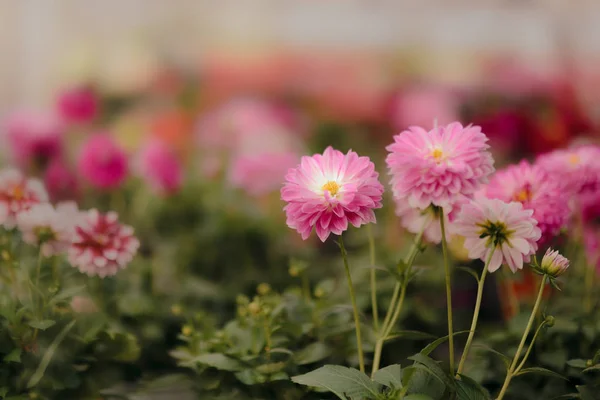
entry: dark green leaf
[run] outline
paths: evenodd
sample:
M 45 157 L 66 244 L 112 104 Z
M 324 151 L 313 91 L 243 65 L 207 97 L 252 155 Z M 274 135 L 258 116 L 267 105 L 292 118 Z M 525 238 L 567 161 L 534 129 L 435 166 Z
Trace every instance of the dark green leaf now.
M 352 400 L 374 399 L 379 395 L 380 385 L 372 380 L 366 375 L 358 370 L 336 365 L 327 365 L 303 375 L 292 377 L 293 382 L 304 385 L 328 390 L 333 393 L 341 399 L 346 400 L 346 395 Z
M 27 387 L 30 388 L 36 385 L 44 375 L 45 371 L 58 347 L 75 324 L 75 321 L 73 321 L 65 326 L 59 334 L 55 338 L 46 351 L 38 367 L 28 382 Z
M 316 342 L 309 345 L 295 353 L 293 357 L 294 362 L 298 365 L 304 365 L 309 364 L 323 360 L 331 354 L 331 350 L 329 346 L 321 342 Z
M 404 368 L 402 381 L 405 388 L 408 387 L 407 394 L 424 394 L 436 400 L 440 400 L 446 391 L 446 387 L 443 382 L 437 377 L 431 374 L 423 364 L 415 364 L 414 365 Z
M 456 267 L 457 270 L 463 271 L 471 275 L 477 281 L 475 282 L 479 282 L 479 275 L 477 272 L 470 268 L 462 266 Z
M 427 395 L 423 394 L 409 394 L 408 396 L 404 397 L 404 400 L 435 400 L 435 399 Z
M 407 358 L 424 365 L 431 373 L 439 379 L 447 386 L 451 388 L 454 386 L 454 380 L 445 373 L 441 368 L 436 361 L 425 355 L 420 353 L 419 353 Z
M 50 306 L 58 302 L 69 299 L 75 295 L 85 290 L 86 286 L 82 285 L 83 286 L 78 286 L 65 289 L 57 293 L 49 302 Z
M 215 368 L 219 370 L 230 371 L 240 371 L 243 369 L 243 365 L 238 361 L 223 354 L 219 353 L 206 353 L 195 357 L 185 362 L 183 365 L 200 364 Z
M 580 368 L 582 369 L 588 367 L 587 362 L 587 360 L 579 359 L 571 359 L 573 360 L 569 360 L 565 363 L 570 366 L 576 368 Z
M 450 335 L 446 335 L 437 339 L 428 345 L 420 351 L 420 354 L 427 356 L 441 344 L 448 340 L 449 336 Z M 469 329 L 464 331 L 454 332 L 452 336 L 456 336 L 462 334 L 469 333 Z
M 34 328 L 41 330 L 45 330 L 54 325 L 55 325 L 55 321 L 51 320 L 35 320 L 29 322 L 28 325 Z
M 6 362 L 13 362 L 20 363 L 21 361 L 21 354 L 22 350 L 19 348 L 14 348 L 10 353 L 5 356 L 3 360 Z
M 597 388 L 593 388 L 592 386 L 585 385 L 583 386 L 577 386 L 577 389 L 579 393 L 581 400 L 596 400 L 597 398 L 596 396 L 598 392 Z
M 553 371 L 549 370 L 545 368 L 537 367 L 533 367 L 529 368 L 526 368 L 519 371 L 515 376 L 518 376 L 530 373 L 540 374 L 543 375 L 558 378 L 565 380 L 569 380 L 567 378 Z
M 385 386 L 395 389 L 401 388 L 403 387 L 402 380 L 402 367 L 398 364 L 394 364 L 381 369 L 376 372 L 373 376 L 373 380 Z
M 479 384 L 472 379 L 464 375 L 460 375 L 461 379 L 456 381 L 457 390 L 457 400 L 489 400 L 490 398 L 489 393 Z
M 509 368 L 512 361 L 510 358 L 494 349 L 486 345 L 482 344 L 477 344 L 472 347 L 474 347 L 481 348 L 499 357 L 503 362 L 507 369 Z
M 591 366 L 587 368 L 585 368 L 582 372 L 586 373 L 591 372 L 595 372 L 600 371 L 600 364 L 596 364 L 598 365 Z

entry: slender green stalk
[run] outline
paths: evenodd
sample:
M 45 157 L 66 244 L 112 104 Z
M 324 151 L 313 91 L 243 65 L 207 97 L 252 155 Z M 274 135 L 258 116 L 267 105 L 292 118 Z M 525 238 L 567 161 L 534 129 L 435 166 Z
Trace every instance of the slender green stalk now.
M 363 372 L 365 371 L 364 360 L 364 356 L 362 347 L 362 343 L 360 325 L 358 309 L 356 302 L 356 298 L 353 286 L 352 281 L 350 270 L 347 257 L 347 253 L 344 244 L 343 239 L 341 234 L 339 240 L 340 247 L 345 269 L 346 274 L 348 282 L 349 289 L 353 310 L 356 334 L 360 371 Z
M 500 392 L 496 400 L 502 400 L 509 386 L 511 380 L 514 376 L 516 372 L 516 368 L 520 355 L 537 314 L 539 307 L 540 306 L 547 277 L 543 275 L 536 301 L 520 343 L 514 357 L 510 367 L 507 373 L 504 383 Z
M 370 279 L 371 299 L 373 320 L 374 328 L 377 333 L 379 329 L 379 321 L 377 299 L 377 280 L 375 266 L 375 245 L 374 236 L 372 231 L 371 224 L 367 224 L 367 232 L 369 241 L 370 263 Z
M 376 344 L 372 369 L 372 376 L 379 368 L 383 346 L 389 334 L 393 328 L 400 314 L 403 304 L 409 280 L 410 272 L 415 259 L 419 252 L 425 225 L 415 239 L 411 247 L 407 256 L 403 261 L 405 265 L 404 275 L 402 281 L 397 281 L 394 291 L 391 302 L 388 309 Z
M 535 342 L 541 330 L 545 325 L 548 321 L 544 320 L 539 325 L 536 331 L 532 340 L 529 345 L 527 350 L 521 362 L 515 370 L 514 373 L 516 374 L 522 369 L 526 362 Z
M 39 317 L 41 318 L 42 309 L 43 305 L 43 300 L 40 287 L 39 289 L 39 284 L 42 262 L 43 264 L 43 256 L 41 246 L 38 253 L 38 256 L 36 268 L 36 276 L 35 285 L 38 291 L 39 297 L 38 295 L 39 304 L 37 305 L 38 309 Z
M 478 281 L 478 287 L 476 301 L 471 325 L 469 333 L 459 364 L 457 371 L 457 375 L 458 374 L 462 373 L 463 368 L 467 358 L 475 332 L 477 326 L 479 313 L 482 300 L 483 291 L 486 275 L 487 277 L 488 267 L 492 257 L 496 249 L 497 248 L 493 247 L 490 252 L 487 258 L 484 266 L 483 271 Z
M 443 209 L 440 209 L 440 216 L 439 216 L 442 238 L 442 245 L 444 261 L 444 266 L 446 278 L 446 289 L 447 311 L 448 324 L 449 346 L 449 353 L 450 375 L 454 376 L 454 349 L 453 326 L 452 303 L 451 280 L 451 273 L 450 269 L 445 228 L 444 213 Z
M 584 280 L 585 286 L 585 297 L 584 302 L 585 310 L 588 314 L 592 309 L 592 299 L 594 280 L 595 268 L 591 266 L 595 264 L 596 266 L 597 262 L 591 265 L 589 265 L 584 263 L 585 269 L 586 267 Z

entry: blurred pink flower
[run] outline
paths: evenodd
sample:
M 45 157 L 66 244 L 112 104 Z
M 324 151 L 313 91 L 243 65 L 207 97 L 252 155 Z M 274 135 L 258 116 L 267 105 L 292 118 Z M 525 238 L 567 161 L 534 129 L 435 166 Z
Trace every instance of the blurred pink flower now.
M 373 209 L 382 207 L 381 201 L 384 188 L 380 182 L 374 165 L 368 157 L 359 157 L 356 152 L 350 151 L 345 155 L 329 146 L 323 154 L 316 154 L 311 157 L 304 156 L 297 167 L 289 170 L 285 178 L 286 182 L 281 190 L 281 198 L 288 203 L 284 208 L 287 215 L 287 223 L 289 227 L 297 230 L 304 240 L 308 239 L 314 227 L 319 238 L 324 242 L 331 233 L 339 235 L 348 228 L 348 222 L 357 227 L 370 222 L 376 222 Z
M 121 269 L 125 268 L 133 259 L 139 247 L 139 241 L 134 235 L 134 228 L 119 223 L 117 213 L 111 211 L 105 214 L 100 214 L 96 209 L 87 211 L 75 228 L 74 238 L 68 252 L 69 262 L 83 273 L 92 276 L 98 276 L 102 278 L 114 275 Z
M 414 86 L 402 91 L 395 96 L 392 102 L 391 113 L 391 118 L 394 129 L 403 130 L 411 126 L 433 127 L 436 120 L 438 125 L 445 125 L 450 123 L 459 119 L 459 100 L 455 93 L 442 86 Z
M 20 212 L 17 216 L 17 225 L 22 234 L 23 241 L 31 245 L 40 246 L 40 250 L 45 257 L 49 257 L 66 251 L 70 245 L 73 238 L 74 228 L 78 221 L 80 214 L 76 203 L 72 202 L 59 203 L 55 208 L 49 203 L 34 204 L 30 209 Z
M 41 167 L 45 166 L 47 162 L 61 155 L 63 148 L 63 143 L 64 129 L 58 117 L 49 113 L 39 113 L 28 111 L 18 111 L 9 116 L 5 126 L 5 133 L 3 138 L 9 158 L 13 163 L 22 168 Z
M 87 123 L 93 121 L 98 112 L 99 106 L 99 101 L 97 95 L 90 87 L 82 86 L 68 89 L 60 93 L 57 102 L 57 106 L 58 112 L 66 123 Z
M 503 264 L 507 264 L 513 273 L 523 268 L 523 261 L 530 262 L 530 256 L 535 254 L 538 247 L 537 242 L 541 236 L 541 231 L 537 226 L 537 222 L 532 216 L 534 210 L 524 210 L 522 204 L 517 202 L 506 203 L 497 199 L 488 199 L 484 197 L 478 196 L 474 200 L 464 205 L 461 209 L 452 225 L 452 229 L 454 233 L 465 237 L 464 247 L 468 250 L 470 259 L 480 259 L 486 261 L 491 251 L 494 251 L 488 267 L 489 272 L 494 272 Z
M 138 162 L 139 164 L 139 171 L 141 175 L 156 192 L 162 194 L 171 194 L 178 191 L 182 185 L 183 175 L 183 166 L 175 153 L 167 144 L 160 140 L 153 140 L 148 143 L 140 150 Z
M 113 189 L 118 187 L 126 180 L 128 173 L 128 162 L 126 154 L 108 134 L 99 133 L 89 137 L 80 150 L 78 158 L 78 168 L 81 174 L 89 184 L 100 189 Z
M 71 167 L 66 164 L 66 162 L 58 158 L 53 160 L 46 169 L 43 176 L 44 184 L 52 201 L 73 199 L 77 198 L 79 187 L 77 177 Z
M 75 313 L 81 314 L 85 314 L 94 313 L 98 311 L 98 309 L 96 305 L 92 299 L 86 296 L 74 296 L 71 301 L 70 305 L 72 309 Z
M 592 226 L 587 226 L 584 231 L 584 241 L 585 253 L 587 258 L 587 262 L 590 266 L 594 268 L 600 273 L 600 229 Z
M 0 224 L 8 229 L 12 229 L 16 224 L 16 218 L 18 214 L 29 209 L 34 205 L 48 201 L 48 196 L 40 180 L 27 178 L 19 171 L 15 169 L 5 169 L 0 171 Z
M 423 236 L 425 240 L 432 243 L 439 244 L 442 240 L 440 220 L 439 219 L 439 211 L 433 207 L 429 207 L 423 210 L 411 207 L 406 199 L 394 199 L 396 204 L 396 214 L 400 219 L 401 226 L 413 234 L 419 234 L 423 229 Z M 449 228 L 460 206 L 456 203 L 451 211 L 444 210 L 446 236 L 448 237 L 452 234 Z
M 229 180 L 234 187 L 242 188 L 251 195 L 256 196 L 264 195 L 273 191 L 280 187 L 288 170 L 298 164 L 299 160 L 299 156 L 291 152 L 289 153 L 259 154 L 255 156 L 250 155 L 237 157 L 232 163 L 230 171 Z
M 490 198 L 496 198 L 506 202 L 514 201 L 522 203 L 524 209 L 529 209 L 534 211 L 533 217 L 537 220 L 542 233 L 540 244 L 545 243 L 560 232 L 569 222 L 571 211 L 569 204 L 569 195 L 561 189 L 560 184 L 548 174 L 539 166 L 531 164 L 524 160 L 519 163 L 495 172 L 484 191 L 486 196 Z
M 413 126 L 394 137 L 394 143 L 385 148 L 390 152 L 385 160 L 389 168 L 393 193 L 396 199 L 407 199 L 411 207 L 423 209 L 433 205 L 451 209 L 453 205 L 473 195 L 482 183 L 487 183 L 488 177 L 494 170 L 492 157 L 488 150 L 487 138 L 476 125 L 464 127 L 456 122 L 445 126 L 440 126 L 428 131 L 420 127 Z

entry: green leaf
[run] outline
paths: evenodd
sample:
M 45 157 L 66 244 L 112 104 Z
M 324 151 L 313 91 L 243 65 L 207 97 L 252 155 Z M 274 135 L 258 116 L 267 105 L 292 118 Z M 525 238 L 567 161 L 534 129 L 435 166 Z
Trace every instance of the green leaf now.
M 54 325 L 55 325 L 56 322 L 52 320 L 35 320 L 29 322 L 28 325 L 34 328 L 41 330 L 45 330 Z
M 423 394 L 409 394 L 409 395 L 404 397 L 404 400 L 435 400 L 435 399 L 427 395 Z
M 441 344 L 448 340 L 449 339 L 449 335 L 444 336 L 437 339 L 428 345 L 420 351 L 420 354 L 427 356 Z M 454 332 L 452 337 L 462 334 L 471 332 L 469 330 L 465 330 L 464 331 Z
M 357 400 L 374 399 L 379 395 L 380 385 L 372 380 L 366 375 L 358 370 L 336 365 L 327 365 L 303 375 L 292 377 L 292 381 L 298 384 L 329 390 L 342 400 L 347 400 L 347 396 L 352 400 Z
M 503 362 L 507 369 L 509 368 L 512 361 L 510 358 L 496 350 L 486 345 L 482 344 L 477 344 L 472 347 L 475 347 L 483 349 L 499 357 Z
M 479 282 L 479 275 L 477 272 L 470 268 L 462 266 L 456 267 L 457 270 L 463 271 L 471 275 L 477 281 L 475 282 Z
M 569 380 L 565 377 L 555 372 L 545 368 L 537 367 L 530 367 L 532 368 L 528 368 L 520 370 L 515 376 L 518 376 L 530 373 L 540 374 L 543 375 L 562 379 L 567 381 Z
M 184 365 L 197 364 L 201 364 L 221 370 L 228 371 L 240 371 L 243 369 L 243 365 L 238 361 L 223 354 L 219 353 L 205 353 L 207 354 L 202 354 L 191 359 L 186 361 Z
M 577 386 L 577 389 L 579 393 L 581 400 L 594 400 L 598 398 L 596 396 L 598 392 L 596 388 L 592 388 L 594 387 L 588 385 L 584 385 L 582 386 Z
M 82 286 L 71 287 L 63 290 L 59 292 L 49 301 L 49 305 L 52 305 L 61 301 L 70 299 L 70 298 L 86 289 L 86 285 L 82 285 Z
M 431 334 L 424 332 L 413 330 L 403 330 L 399 331 L 393 332 L 387 337 L 386 342 L 392 340 L 402 337 L 402 338 L 415 340 L 436 338 Z
M 407 358 L 424 365 L 431 373 L 439 379 L 447 386 L 451 388 L 454 386 L 454 380 L 445 373 L 436 361 L 425 355 L 421 353 L 419 353 Z
M 13 362 L 20 363 L 21 361 L 21 354 L 22 350 L 19 348 L 14 348 L 10 353 L 5 356 L 3 360 L 6 362 Z
M 34 386 L 41 380 L 45 372 L 45 371 L 58 347 L 75 324 L 76 320 L 73 320 L 61 330 L 47 349 L 38 367 L 34 373 L 31 377 L 27 385 L 28 389 Z
M 472 379 L 464 375 L 460 375 L 461 379 L 456 381 L 457 400 L 489 400 L 490 398 L 489 393 L 478 383 Z
M 373 376 L 373 380 L 385 386 L 395 389 L 401 388 L 403 387 L 402 380 L 402 367 L 398 364 L 394 364 L 381 369 L 376 372 Z
M 268 375 L 273 374 L 280 371 L 284 368 L 285 368 L 286 363 L 284 362 L 277 362 L 275 363 L 271 363 L 259 365 L 260 366 L 255 367 L 256 371 L 262 374 L 266 374 Z
M 9 390 L 9 388 L 7 387 L 1 387 L 0 390 L 0 397 L 4 399 L 7 394 Z
M 600 371 L 600 364 L 597 364 L 584 369 L 582 372 L 586 373 L 591 372 L 595 372 Z
M 436 400 L 440 400 L 446 390 L 444 383 L 440 379 L 429 372 L 424 365 L 415 363 L 414 365 L 404 368 L 402 381 L 405 388 L 408 387 L 407 394 L 425 394 Z
M 569 360 L 565 363 L 570 366 L 575 368 L 579 368 L 583 369 L 588 367 L 587 362 L 587 360 L 581 359 L 571 359 L 573 360 Z
M 296 352 L 293 357 L 294 362 L 298 365 L 304 365 L 314 363 L 322 360 L 328 357 L 331 353 L 331 348 L 325 344 L 321 342 L 316 342 L 310 344 L 304 348 Z

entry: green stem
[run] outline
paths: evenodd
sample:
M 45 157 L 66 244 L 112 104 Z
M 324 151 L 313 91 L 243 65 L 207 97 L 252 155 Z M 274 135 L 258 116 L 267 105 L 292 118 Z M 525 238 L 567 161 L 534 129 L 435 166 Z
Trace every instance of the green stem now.
M 264 320 L 263 327 L 264 327 L 266 343 L 265 350 L 267 354 L 267 359 L 270 360 L 270 354 L 272 346 L 271 335 L 270 327 L 269 324 L 268 317 L 265 317 Z
M 310 284 L 306 271 L 301 272 L 302 289 L 303 295 L 306 301 L 310 301 L 311 295 L 310 288 Z
M 592 266 L 598 264 L 596 263 L 591 265 L 585 264 L 583 265 L 586 267 L 584 280 L 585 284 L 585 298 L 584 300 L 585 312 L 590 313 L 592 309 L 592 298 L 594 279 L 594 267 Z
M 379 321 L 377 299 L 377 280 L 375 266 L 375 243 L 373 234 L 371 224 L 367 224 L 367 232 L 369 241 L 370 263 L 370 281 L 371 297 L 372 311 L 374 328 L 377 333 L 379 329 Z
M 528 335 L 530 331 L 540 306 L 547 277 L 543 275 L 536 301 L 520 343 L 514 357 L 510 367 L 507 373 L 504 383 L 500 392 L 498 396 L 497 400 L 502 400 L 509 386 L 510 382 L 513 377 L 515 373 L 516 366 L 526 341 Z
M 355 326 L 360 370 L 363 373 L 365 369 L 364 364 L 364 356 L 362 347 L 362 343 L 360 325 L 358 309 L 356 302 L 356 298 L 353 286 L 352 281 L 350 270 L 347 257 L 347 253 L 344 244 L 343 239 L 341 234 L 339 240 L 340 247 L 343 260 L 348 283 L 349 289 L 353 310 Z
M 445 226 L 444 210 L 440 207 L 440 214 L 439 218 L 442 237 L 442 249 L 443 251 L 446 287 L 447 312 L 449 343 L 449 355 L 450 375 L 454 376 L 454 349 L 453 326 L 451 282 L 451 275 L 449 263 Z
M 478 321 L 478 317 L 480 312 L 480 308 L 482 300 L 483 290 L 485 281 L 488 271 L 488 267 L 492 257 L 496 249 L 497 248 L 493 247 L 490 252 L 487 258 L 484 266 L 483 271 L 478 281 L 478 285 L 476 301 L 471 325 L 468 337 L 458 366 L 457 373 L 458 374 L 462 373 L 464 365 L 468 356 L 472 341 L 473 340 Z
M 539 325 L 536 331 L 532 340 L 529 345 L 527 350 L 521 362 L 515 370 L 514 373 L 516 374 L 522 369 L 526 362 L 535 342 L 541 330 L 545 325 L 547 320 L 543 320 Z
M 404 275 L 402 281 L 397 281 L 394 291 L 391 302 L 386 314 L 379 337 L 376 344 L 372 369 L 372 377 L 379 368 L 383 346 L 389 334 L 393 328 L 400 314 L 403 304 L 409 280 L 410 271 L 415 260 L 419 252 L 425 225 L 415 239 L 411 247 L 407 256 L 403 261 L 405 265 Z
M 38 253 L 38 256 L 36 268 L 36 276 L 35 285 L 37 289 L 39 294 L 38 298 L 39 302 L 38 309 L 39 316 L 41 319 L 41 316 L 43 304 L 42 292 L 39 286 L 39 282 L 40 278 L 41 268 L 43 261 L 43 256 L 41 248 L 41 246 Z

